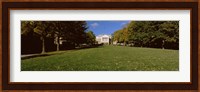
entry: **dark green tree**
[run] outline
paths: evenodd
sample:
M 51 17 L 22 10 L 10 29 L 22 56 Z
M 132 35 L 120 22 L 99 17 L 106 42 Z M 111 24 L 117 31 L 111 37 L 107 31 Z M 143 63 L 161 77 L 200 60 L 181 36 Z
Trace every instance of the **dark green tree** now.
M 96 41 L 96 39 L 95 41 L 96 37 L 92 31 L 88 31 L 86 34 L 87 36 L 86 41 L 87 39 L 87 44 L 92 45 L 94 45 Z
M 42 53 L 41 51 L 42 54 L 46 52 L 45 46 L 46 48 L 45 44 L 46 38 L 51 36 L 51 30 L 52 32 L 51 25 L 52 27 L 52 22 L 48 21 L 37 21 L 33 22 L 35 23 L 35 28 L 32 30 L 39 35 L 42 42 Z
M 123 42 L 127 43 L 132 44 L 135 46 L 144 47 L 163 48 L 178 49 L 179 39 L 179 22 L 177 21 L 131 21 L 128 25 L 121 30 L 116 30 L 118 31 L 114 32 L 114 40 L 118 41 L 119 42 Z M 124 35 L 127 34 L 129 35 Z

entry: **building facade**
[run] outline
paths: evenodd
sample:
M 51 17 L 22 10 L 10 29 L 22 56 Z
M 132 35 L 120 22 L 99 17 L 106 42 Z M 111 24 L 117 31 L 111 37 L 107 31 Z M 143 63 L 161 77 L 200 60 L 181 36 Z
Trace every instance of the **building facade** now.
M 96 40 L 98 44 L 111 44 L 111 35 L 98 35 L 97 37 L 96 35 Z

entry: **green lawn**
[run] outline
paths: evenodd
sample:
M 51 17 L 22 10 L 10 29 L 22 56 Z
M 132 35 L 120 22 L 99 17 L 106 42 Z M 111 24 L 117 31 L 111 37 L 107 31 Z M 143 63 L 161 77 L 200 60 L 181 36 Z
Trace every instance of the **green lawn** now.
M 179 51 L 177 50 L 168 50 L 149 48 L 130 47 L 118 46 L 103 46 L 101 47 L 84 49 L 76 50 L 72 50 L 64 51 L 52 54 L 52 51 L 49 56 L 37 57 L 22 60 L 21 65 L 21 70 L 24 71 L 178 71 L 179 69 Z

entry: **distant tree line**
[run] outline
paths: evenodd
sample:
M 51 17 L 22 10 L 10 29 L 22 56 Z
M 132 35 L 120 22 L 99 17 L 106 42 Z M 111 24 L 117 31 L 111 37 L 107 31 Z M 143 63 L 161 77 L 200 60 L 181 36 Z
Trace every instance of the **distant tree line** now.
M 126 45 L 138 47 L 149 47 L 154 48 L 179 49 L 179 22 L 177 21 L 132 21 L 129 23 L 122 29 L 115 31 L 113 35 L 113 41 L 115 41 L 118 43 L 123 43 L 123 45 Z
M 33 53 L 40 53 L 38 52 L 44 53 L 47 51 L 58 51 L 61 49 L 73 49 L 76 47 L 81 47 L 82 44 L 93 45 L 95 42 L 95 36 L 93 32 L 91 31 L 87 31 L 87 23 L 84 21 L 21 21 L 21 42 L 22 54 Z M 61 46 L 60 41 L 62 41 L 62 45 Z

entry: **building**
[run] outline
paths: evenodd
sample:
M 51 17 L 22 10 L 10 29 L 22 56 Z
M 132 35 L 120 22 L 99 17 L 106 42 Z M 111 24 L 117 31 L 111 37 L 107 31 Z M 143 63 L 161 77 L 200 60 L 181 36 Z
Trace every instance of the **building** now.
M 96 35 L 96 40 L 98 43 L 99 44 L 110 44 L 111 42 L 111 35 L 98 35 L 97 37 Z

